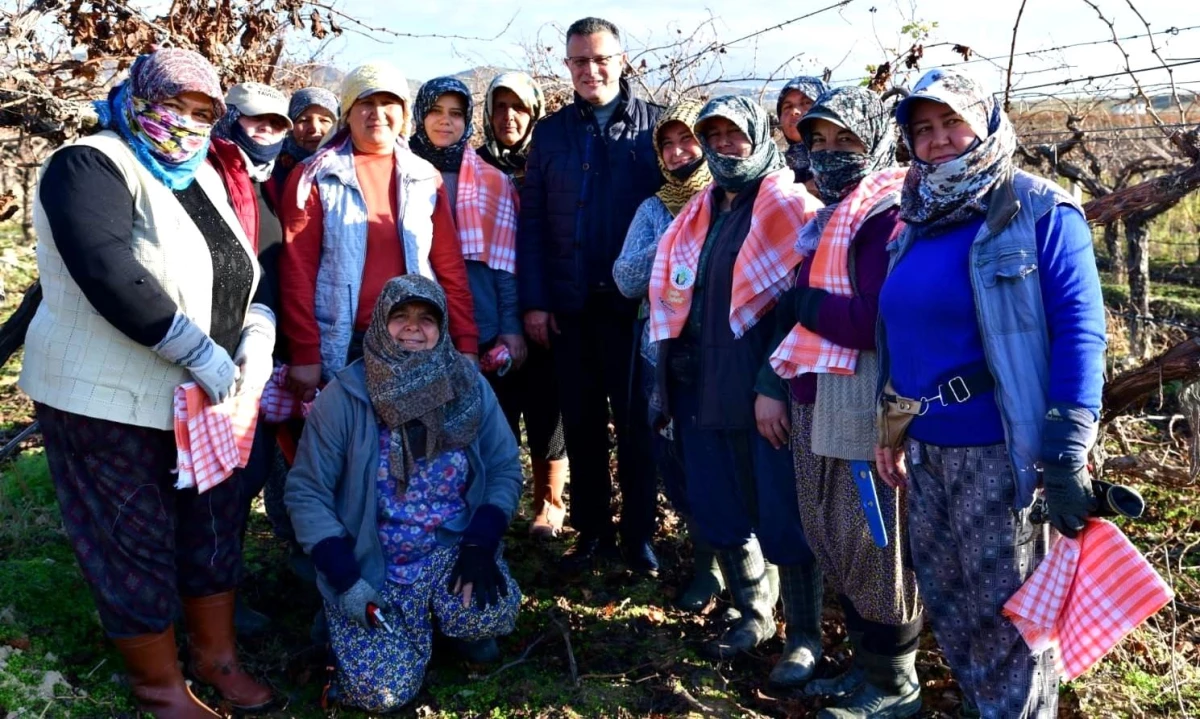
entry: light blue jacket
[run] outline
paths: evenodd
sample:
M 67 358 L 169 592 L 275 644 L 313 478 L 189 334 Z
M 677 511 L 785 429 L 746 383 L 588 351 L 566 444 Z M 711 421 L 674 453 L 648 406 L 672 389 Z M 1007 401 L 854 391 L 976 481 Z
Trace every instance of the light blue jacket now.
M 317 276 L 314 310 L 321 337 L 320 350 L 323 380 L 327 382 L 345 365 L 360 296 L 362 275 L 366 257 L 369 214 L 357 177 L 353 160 L 353 143 L 348 139 L 324 161 L 314 180 L 318 188 L 323 214 L 321 258 Z M 436 280 L 429 259 L 433 238 L 433 215 L 441 178 L 436 168 L 398 144 L 395 155 L 399 239 L 403 245 L 406 274 L 417 274 Z
M 297 539 L 307 553 L 325 538 L 350 536 L 354 543 L 354 554 L 362 578 L 378 590 L 386 580 L 386 564 L 377 528 L 376 477 L 379 465 L 379 423 L 366 390 L 364 363 L 360 359 L 337 373 L 336 378 L 320 393 L 308 418 L 295 461 L 286 481 L 285 500 Z M 510 520 L 517 510 L 523 479 L 516 441 L 487 381 L 480 375 L 476 376 L 482 396 L 482 418 L 477 438 L 465 449 L 471 467 L 464 497 L 468 508 L 437 529 L 437 540 L 444 546 L 455 546 L 479 507 L 488 503 L 502 510 Z M 317 585 L 325 598 L 333 602 L 336 594 L 320 574 Z
M 1016 509 L 1029 508 L 1040 480 L 1036 466 L 1044 454 L 1043 442 L 1049 405 L 1052 339 L 1045 312 L 1038 272 L 1039 242 L 1036 229 L 1039 221 L 1059 205 L 1079 206 L 1056 183 L 1016 170 L 1010 180 L 999 182 L 990 194 L 988 215 L 970 249 L 969 260 L 972 288 L 988 367 L 996 382 L 995 393 L 1005 432 L 1005 441 L 1017 484 Z M 1087 448 L 1095 441 L 1099 407 L 1060 407 L 1071 426 L 1071 446 Z M 919 237 L 918 228 L 907 227 L 892 246 L 891 269 Z M 877 329 L 881 390 L 889 375 L 888 345 L 882 320 Z M 1088 310 L 1103 313 L 1102 304 Z M 1103 356 L 1103 342 L 1095 348 Z M 1078 261 L 1091 260 L 1090 252 Z M 1098 291 L 1094 301 L 1100 303 Z

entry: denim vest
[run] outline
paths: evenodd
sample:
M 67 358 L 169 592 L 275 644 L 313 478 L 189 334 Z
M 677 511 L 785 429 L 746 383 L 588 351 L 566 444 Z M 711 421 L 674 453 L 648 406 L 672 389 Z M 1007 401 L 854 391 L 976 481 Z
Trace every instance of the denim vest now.
M 323 213 L 323 227 L 321 257 L 316 281 L 315 316 L 320 332 L 320 350 L 323 379 L 327 382 L 345 365 L 358 306 L 367 246 L 368 211 L 355 171 L 352 142 L 347 141 L 336 153 L 335 161 L 326 165 L 315 177 Z M 433 235 L 433 216 L 441 177 L 433 166 L 407 149 L 397 145 L 395 152 L 395 167 L 397 175 L 397 231 L 403 246 L 406 274 L 418 274 L 436 280 L 429 261 Z M 375 298 L 365 298 L 373 303 Z
M 988 217 L 972 244 L 969 255 L 971 281 L 986 362 L 996 384 L 995 394 L 1005 432 L 1005 441 L 1017 485 L 1015 507 L 1020 510 L 1031 506 L 1039 480 L 1036 464 L 1040 460 L 1044 420 L 1047 411 L 1050 367 L 1050 344 L 1038 273 L 1040 239 L 1036 232 L 1037 223 L 1059 204 L 1079 205 L 1056 184 L 1016 169 L 1010 179 L 1000 181 L 990 193 Z M 890 271 L 919 237 L 920 229 L 908 225 L 891 248 Z M 884 324 L 880 319 L 877 330 L 881 389 L 888 377 L 890 368 Z

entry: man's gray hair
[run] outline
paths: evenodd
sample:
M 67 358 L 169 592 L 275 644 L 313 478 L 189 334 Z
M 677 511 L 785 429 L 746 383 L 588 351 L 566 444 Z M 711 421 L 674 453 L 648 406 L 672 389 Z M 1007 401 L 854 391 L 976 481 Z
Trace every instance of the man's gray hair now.
M 586 36 L 604 32 L 610 33 L 616 40 L 620 41 L 620 33 L 616 25 L 609 21 L 601 18 L 593 17 L 587 17 L 576 21 L 569 26 L 566 35 L 566 40 L 568 43 L 573 36 Z

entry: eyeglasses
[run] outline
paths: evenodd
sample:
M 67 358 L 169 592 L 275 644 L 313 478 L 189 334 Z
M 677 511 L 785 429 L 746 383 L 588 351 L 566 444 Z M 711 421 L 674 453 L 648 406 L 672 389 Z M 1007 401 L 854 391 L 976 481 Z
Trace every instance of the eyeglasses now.
M 565 58 L 565 61 L 570 68 L 574 70 L 584 70 L 593 64 L 599 68 L 607 67 L 621 57 L 621 53 L 612 55 L 591 57 L 582 56 Z

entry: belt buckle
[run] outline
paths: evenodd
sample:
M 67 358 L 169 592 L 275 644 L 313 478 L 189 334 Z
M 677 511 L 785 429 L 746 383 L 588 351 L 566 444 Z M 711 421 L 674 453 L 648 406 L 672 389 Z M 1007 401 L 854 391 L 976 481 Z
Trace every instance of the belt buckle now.
M 962 376 L 957 376 L 947 381 L 945 386 L 949 391 L 956 403 L 964 403 L 972 397 L 970 390 Z M 940 390 L 938 394 L 942 394 Z M 943 397 L 943 405 L 945 401 Z M 961 387 L 961 392 L 958 388 Z

